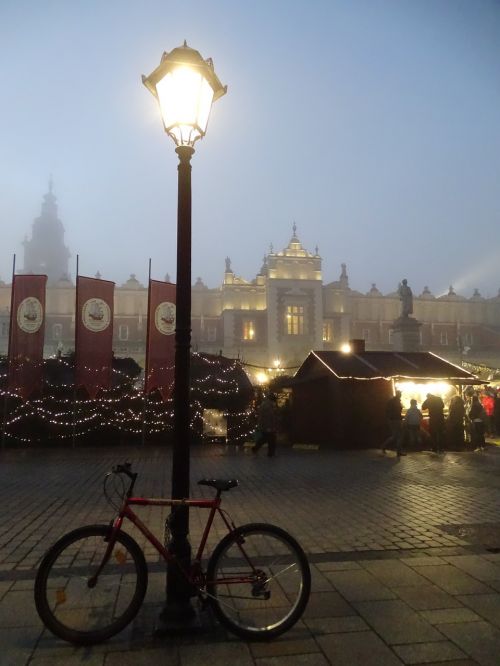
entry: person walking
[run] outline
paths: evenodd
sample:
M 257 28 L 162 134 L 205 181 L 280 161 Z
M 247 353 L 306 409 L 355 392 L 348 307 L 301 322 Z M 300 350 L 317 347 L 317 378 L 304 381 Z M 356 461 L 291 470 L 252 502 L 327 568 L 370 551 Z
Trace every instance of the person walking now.
M 404 422 L 406 431 L 408 435 L 408 442 L 409 446 L 414 447 L 420 445 L 421 439 L 421 432 L 422 412 L 418 408 L 416 399 L 410 399 L 410 406 L 405 415 Z
M 485 447 L 485 436 L 487 415 L 477 395 L 473 395 L 472 402 L 468 415 L 471 425 L 471 436 L 473 448 L 476 451 L 483 451 Z
M 500 391 L 497 391 L 494 400 L 494 412 L 493 412 L 495 431 L 495 435 L 500 438 Z
M 444 417 L 444 403 L 441 397 L 428 393 L 425 400 L 422 404 L 422 411 L 428 411 L 429 417 L 429 432 L 431 439 L 433 452 L 440 453 L 443 451 L 444 441 L 445 422 Z
M 276 449 L 276 444 L 278 424 L 278 409 L 276 403 L 277 399 L 275 394 L 270 394 L 265 396 L 257 409 L 257 429 L 258 433 L 256 442 L 252 450 L 253 454 L 256 454 L 265 442 L 268 446 L 268 457 L 275 457 Z
M 449 411 L 447 422 L 447 433 L 449 446 L 453 449 L 463 449 L 464 445 L 464 430 L 465 408 L 465 404 L 463 399 L 460 395 L 456 395 L 450 400 Z
M 394 446 L 398 456 L 405 455 L 407 454 L 402 451 L 402 442 L 403 438 L 402 425 L 402 413 L 401 392 L 397 390 L 394 396 L 388 400 L 386 407 L 386 415 L 389 425 L 391 434 L 384 443 L 382 449 L 384 455 L 390 443 Z

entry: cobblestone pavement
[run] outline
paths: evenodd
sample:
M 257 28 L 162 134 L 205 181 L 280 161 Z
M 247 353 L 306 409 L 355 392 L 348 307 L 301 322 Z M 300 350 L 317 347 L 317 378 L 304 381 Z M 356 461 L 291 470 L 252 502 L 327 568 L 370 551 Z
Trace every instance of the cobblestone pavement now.
M 137 493 L 156 497 L 169 492 L 171 469 L 170 452 L 159 448 L 50 451 L 5 451 L 0 454 L 0 500 L 5 511 L 0 530 L 0 666 L 142 665 L 193 666 L 206 663 L 208 654 L 212 666 L 231 663 L 256 666 L 388 666 L 400 664 L 500 665 L 500 449 L 489 447 L 485 453 L 414 453 L 400 459 L 374 451 L 350 452 L 283 450 L 275 459 L 247 454 L 247 450 L 216 447 L 193 450 L 190 475 L 194 482 L 201 477 L 238 477 L 241 486 L 224 495 L 224 505 L 237 523 L 265 521 L 282 526 L 297 538 L 309 556 L 313 575 L 312 597 L 301 622 L 278 640 L 268 643 L 246 643 L 228 634 L 204 613 L 194 633 L 167 639 L 156 636 L 155 627 L 164 596 L 165 578 L 162 565 L 149 544 L 145 549 L 151 574 L 146 600 L 136 620 L 118 636 L 104 644 L 90 648 L 76 648 L 53 637 L 40 623 L 33 605 L 33 584 L 36 568 L 45 550 L 61 535 L 76 526 L 109 521 L 113 514 L 102 495 L 102 476 L 114 464 L 128 458 L 139 473 Z M 149 507 L 140 512 L 154 531 L 161 535 L 165 511 Z M 203 522 L 203 512 L 191 512 L 191 541 L 196 544 Z M 193 485 L 193 495 L 210 496 L 211 490 Z M 212 544 L 224 534 L 220 526 L 213 532 Z M 134 528 L 127 530 L 142 544 Z

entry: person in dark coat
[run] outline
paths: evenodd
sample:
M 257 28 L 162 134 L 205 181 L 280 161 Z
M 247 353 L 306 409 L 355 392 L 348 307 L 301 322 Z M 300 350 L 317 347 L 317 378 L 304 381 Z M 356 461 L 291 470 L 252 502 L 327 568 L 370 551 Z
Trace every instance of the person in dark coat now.
M 398 390 L 393 397 L 388 400 L 386 407 L 386 415 L 391 433 L 389 437 L 384 443 L 382 448 L 384 454 L 391 443 L 394 447 L 398 456 L 407 455 L 402 450 L 403 437 L 401 392 Z
M 429 417 L 429 432 L 431 439 L 433 450 L 437 453 L 443 452 L 445 431 L 444 407 L 444 403 L 441 397 L 428 393 L 426 398 L 421 407 L 422 411 L 428 411 Z
M 472 402 L 468 415 L 471 425 L 471 432 L 472 444 L 475 451 L 482 451 L 485 447 L 485 436 L 487 415 L 477 395 L 473 395 Z
M 497 392 L 495 396 L 494 403 L 493 417 L 496 437 L 500 436 L 500 392 Z
M 255 455 L 264 443 L 268 443 L 268 457 L 274 457 L 276 450 L 276 444 L 278 425 L 278 418 L 277 397 L 273 393 L 264 397 L 257 409 L 257 425 L 258 435 L 256 443 L 252 450 Z
M 464 401 L 460 395 L 456 395 L 450 400 L 449 413 L 447 423 L 447 430 L 449 446 L 454 449 L 462 449 L 464 446 L 464 431 L 465 405 Z

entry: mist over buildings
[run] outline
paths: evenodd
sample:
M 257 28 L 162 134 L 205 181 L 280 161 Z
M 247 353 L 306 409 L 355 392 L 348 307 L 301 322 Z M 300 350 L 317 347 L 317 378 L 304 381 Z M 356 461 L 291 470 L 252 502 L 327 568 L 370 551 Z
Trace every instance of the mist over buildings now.
M 0 9 L 5 100 L 0 109 L 2 148 L 0 214 L 1 225 L 0 278 L 9 282 L 13 253 L 22 267 L 23 237 L 29 236 L 51 176 L 74 278 L 77 253 L 82 274 L 100 274 L 121 284 L 133 273 L 145 284 L 151 257 L 153 277 L 175 276 L 177 177 L 177 159 L 170 140 L 164 135 L 157 109 L 139 77 L 156 67 L 162 54 L 186 40 L 207 57 L 212 56 L 219 78 L 229 86 L 229 93 L 214 106 L 206 138 L 197 144 L 193 164 L 193 283 L 199 275 L 208 286 L 217 287 L 223 278 L 225 256 L 231 257 L 234 273 L 253 280 L 271 243 L 277 250 L 287 245 L 295 221 L 304 246 L 320 252 L 325 283 L 337 279 L 341 262 L 347 263 L 352 287 L 365 294 L 374 282 L 383 293 L 393 292 L 402 277 L 407 277 L 418 294 L 428 284 L 435 294 L 446 292 L 450 286 L 469 297 L 477 287 L 484 297 L 495 296 L 500 285 L 498 266 L 500 258 L 500 5 L 488 2 L 399 3 L 395 1 L 382 2 L 253 3 L 251 7 L 227 2 L 212 2 L 209 13 L 201 3 L 187 2 L 164 11 L 163 3 L 151 0 L 138 7 L 55 2 L 44 6 L 13 3 Z

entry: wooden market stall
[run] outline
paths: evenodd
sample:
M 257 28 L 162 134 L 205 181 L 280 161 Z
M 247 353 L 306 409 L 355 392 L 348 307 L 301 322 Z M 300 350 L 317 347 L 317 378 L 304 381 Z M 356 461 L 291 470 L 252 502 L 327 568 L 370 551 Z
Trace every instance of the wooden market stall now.
M 350 353 L 338 351 L 311 351 L 292 381 L 292 425 L 293 441 L 300 443 L 316 443 L 335 448 L 368 448 L 380 446 L 388 435 L 388 430 L 385 412 L 387 400 L 394 394 L 397 385 L 403 393 L 402 399 L 404 406 L 417 393 L 450 391 L 450 396 L 460 391 L 463 386 L 483 383 L 474 375 L 430 352 L 407 352 L 365 351 L 363 341 L 357 341 L 358 347 Z

